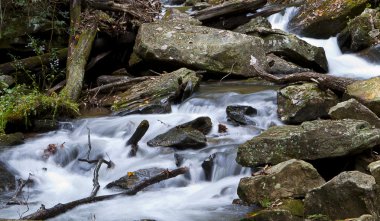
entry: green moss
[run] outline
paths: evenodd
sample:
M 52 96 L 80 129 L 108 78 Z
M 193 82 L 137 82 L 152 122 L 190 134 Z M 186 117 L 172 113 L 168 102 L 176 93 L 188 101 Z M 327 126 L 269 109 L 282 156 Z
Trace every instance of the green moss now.
M 4 133 L 7 123 L 14 121 L 16 122 L 25 121 L 25 125 L 28 126 L 30 119 L 43 116 L 44 118 L 49 117 L 54 118 L 58 115 L 67 115 L 71 116 L 79 114 L 78 105 L 74 103 L 55 94 L 48 96 L 39 92 L 36 90 L 31 90 L 22 85 L 19 85 L 14 88 L 5 90 L 5 94 L 0 97 L 0 133 Z
M 300 217 L 303 217 L 304 213 L 304 205 L 302 201 L 301 200 L 289 199 L 287 200 L 285 200 L 281 206 L 279 208 L 281 209 L 288 210 L 292 215 Z

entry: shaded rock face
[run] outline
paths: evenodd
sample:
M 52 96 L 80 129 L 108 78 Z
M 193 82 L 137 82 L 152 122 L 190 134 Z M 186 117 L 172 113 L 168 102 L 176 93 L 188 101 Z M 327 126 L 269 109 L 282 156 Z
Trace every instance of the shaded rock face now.
M 147 144 L 153 147 L 157 146 L 170 147 L 175 147 L 179 149 L 195 148 L 193 149 L 201 148 L 207 145 L 207 140 L 205 134 L 209 133 L 212 127 L 211 119 L 208 117 L 200 117 L 194 120 L 177 126 L 164 133 L 157 136 L 151 140 Z
M 291 126 L 291 125 L 272 127 L 258 136 L 239 146 L 237 156 L 237 162 L 244 166 L 249 167 L 266 164 L 276 164 L 293 158 L 307 160 L 312 160 L 342 156 L 360 152 L 380 144 L 380 129 L 374 128 L 367 122 L 358 120 L 344 119 L 346 120 L 318 120 L 309 122 L 305 122 L 298 126 Z
M 228 121 L 230 121 L 235 125 L 237 126 L 242 125 L 255 125 L 255 122 L 246 117 L 249 116 L 253 116 L 257 114 L 257 110 L 254 108 L 250 106 L 246 106 L 236 105 L 234 106 L 227 106 L 226 111 Z
M 266 170 L 266 175 L 259 175 L 251 177 L 242 178 L 240 181 L 237 192 L 241 200 L 250 204 L 258 203 L 262 204 L 263 201 L 269 201 L 273 202 L 277 199 L 292 198 L 304 197 L 308 191 L 317 187 L 325 183 L 324 179 L 320 176 L 315 168 L 309 163 L 299 160 L 292 159 L 276 165 Z
M 306 37 L 321 38 L 327 38 L 331 36 L 335 36 L 337 34 L 346 27 L 347 22 L 352 18 L 362 13 L 366 6 L 368 0 L 327 0 L 323 1 L 317 0 L 306 0 L 306 3 L 300 7 L 299 11 L 296 16 L 293 17 L 289 23 L 288 27 L 291 32 L 297 33 Z
M 284 75 L 296 73 L 307 72 L 312 71 L 311 69 L 305 68 L 302 67 L 286 60 L 280 57 L 273 54 L 270 54 L 266 56 L 268 65 L 267 71 L 272 74 L 277 75 Z
M 343 52 L 356 52 L 375 45 L 380 43 L 380 14 L 379 10 L 373 9 L 365 9 L 361 15 L 356 17 L 348 22 L 347 26 L 338 36 L 338 44 Z
M 236 32 L 249 35 L 251 32 L 255 32 L 256 28 L 261 27 L 271 29 L 272 27 L 270 23 L 266 18 L 260 16 L 252 19 L 247 23 L 238 27 L 232 31 Z
M 120 178 L 119 179 L 108 184 L 106 186 L 107 189 L 113 188 L 120 189 L 124 189 L 124 190 L 133 188 L 134 187 L 139 184 L 145 180 L 157 175 L 165 171 L 165 169 L 159 168 L 151 168 L 147 169 L 142 169 L 135 171 Z
M 299 218 L 293 216 L 289 211 L 280 209 L 275 209 L 271 210 L 263 210 L 259 212 L 248 218 L 245 218 L 240 221 L 243 221 L 288 221 L 299 221 L 303 220 Z
M 306 196 L 305 201 L 305 215 L 321 214 L 326 216 L 333 220 L 342 219 L 353 217 L 359 217 L 364 214 L 378 214 L 379 209 L 375 199 L 377 198 L 375 188 L 375 180 L 372 176 L 356 171 L 350 171 L 348 172 L 343 172 L 322 186 L 311 190 Z
M 378 116 L 380 116 L 380 77 L 375 77 L 367 80 L 357 81 L 347 86 L 346 92 L 346 96 L 353 98 L 354 98 L 366 106 L 371 110 Z
M 324 73 L 328 71 L 328 65 L 324 49 L 323 48 L 314 46 L 300 39 L 296 36 L 285 32 L 280 30 L 274 30 L 266 28 L 260 27 L 249 32 L 250 35 L 257 36 L 264 40 L 265 50 L 266 54 L 272 53 L 276 55 L 281 57 L 287 61 L 304 68 L 310 68 L 318 72 L 322 72 Z
M 22 144 L 24 139 L 24 135 L 22 133 L 18 132 L 17 133 L 7 134 L 0 134 L 0 148 L 2 147 L 11 146 L 15 145 Z
M 380 161 L 377 161 L 373 162 L 368 165 L 368 169 L 373 177 L 375 178 L 375 182 L 378 184 L 380 184 Z
M 215 73 L 219 73 L 223 76 L 229 74 L 247 77 L 253 76 L 252 69 L 250 66 L 250 61 L 251 55 L 257 58 L 260 64 L 265 66 L 265 59 L 263 43 L 261 39 L 234 32 L 211 28 L 186 24 L 171 22 L 160 22 L 156 23 L 142 24 L 139 30 L 134 48 L 134 52 L 140 57 L 147 61 L 153 61 L 166 62 L 175 65 L 184 66 L 190 68 L 204 70 Z
M 0 192 L 10 190 L 15 189 L 15 179 L 14 175 L 11 174 L 7 169 L 5 164 L 0 161 Z
M 380 118 L 369 109 L 354 99 L 349 99 L 349 100 L 339 103 L 335 106 L 333 107 L 329 110 L 329 114 L 332 119 L 353 119 L 362 120 L 366 121 L 380 129 Z
M 278 111 L 277 111 L 280 118 L 283 121 L 290 124 L 298 124 L 307 121 L 314 120 L 320 118 L 325 118 L 329 116 L 328 113 L 329 109 L 338 103 L 338 99 L 336 95 L 330 90 L 323 90 L 319 89 L 318 85 L 314 83 L 306 83 L 299 85 L 291 85 L 283 88 L 279 91 L 277 95 Z
M 184 68 L 179 69 L 179 70 L 156 77 L 151 77 L 153 78 L 137 84 L 118 96 L 113 105 L 112 108 L 116 113 L 118 115 L 122 115 L 140 113 L 138 114 L 153 113 L 167 113 L 171 111 L 170 104 L 175 96 L 177 99 L 183 85 L 192 85 L 192 89 L 190 93 L 194 91 L 199 85 L 201 79 L 194 71 Z

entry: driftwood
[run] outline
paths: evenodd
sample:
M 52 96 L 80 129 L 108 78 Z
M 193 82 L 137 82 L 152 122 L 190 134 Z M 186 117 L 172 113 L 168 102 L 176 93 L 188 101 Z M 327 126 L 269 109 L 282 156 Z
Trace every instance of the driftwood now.
M 239 0 L 237 1 L 228 1 L 220 5 L 219 5 L 201 10 L 192 14 L 193 17 L 201 21 L 216 19 L 217 18 L 234 14 L 238 14 L 248 12 L 252 12 L 260 8 L 266 4 L 267 0 Z
M 82 205 L 101 201 L 108 200 L 121 196 L 135 195 L 140 191 L 149 186 L 154 184 L 177 176 L 188 172 L 188 168 L 182 167 L 177 169 L 169 171 L 169 170 L 165 171 L 142 182 L 137 185 L 131 189 L 129 189 L 120 193 L 114 194 L 83 198 L 78 200 L 63 204 L 58 204 L 51 208 L 47 209 L 42 207 L 36 212 L 22 218 L 24 220 L 43 220 L 55 217 L 68 211 L 78 206 Z
M 149 127 L 149 123 L 147 120 L 143 120 L 138 126 L 135 131 L 131 137 L 127 142 L 126 145 L 131 145 L 131 151 L 129 152 L 129 156 L 131 157 L 136 156 L 136 155 L 138 148 L 138 143 L 145 134 L 147 131 Z
M 271 82 L 278 84 L 286 84 L 304 81 L 317 83 L 321 88 L 326 89 L 330 89 L 334 91 L 342 93 L 346 91 L 347 86 L 351 84 L 357 80 L 346 78 L 333 76 L 325 74 L 322 74 L 314 72 L 304 72 L 281 76 L 276 76 L 271 74 L 267 72 L 256 63 L 251 61 L 251 65 L 257 73 L 252 72 L 252 74 L 260 77 Z
M 147 77 L 138 77 L 130 79 L 123 80 L 116 82 L 114 82 L 96 87 L 91 89 L 87 91 L 89 94 L 102 93 L 108 93 L 112 91 L 120 91 L 125 90 L 129 88 L 133 85 L 137 83 L 139 83 L 152 78 L 153 77 L 149 77 L 145 76 Z
M 22 68 L 30 70 L 39 67 L 41 67 L 41 65 L 46 65 L 49 63 L 52 56 L 52 53 L 47 53 L 40 56 L 36 56 L 18 60 L 2 64 L 0 64 L 0 73 L 4 74 L 8 74 L 17 71 L 22 65 Z M 57 51 L 56 54 L 59 61 L 65 61 L 66 59 L 67 54 L 68 50 L 69 49 L 65 48 Z

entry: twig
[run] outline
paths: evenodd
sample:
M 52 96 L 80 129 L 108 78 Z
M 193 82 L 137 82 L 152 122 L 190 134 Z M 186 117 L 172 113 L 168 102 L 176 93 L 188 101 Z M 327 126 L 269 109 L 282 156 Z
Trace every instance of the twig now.
M 28 183 L 32 182 L 31 176 L 33 175 L 30 172 L 29 175 L 27 179 L 25 180 L 20 178 L 18 181 L 19 184 L 16 190 L 14 195 L 7 203 L 7 205 L 23 205 L 27 204 L 27 202 L 19 199 L 20 194 L 22 193 L 23 189 Z
M 220 83 L 223 81 L 221 80 L 223 80 L 230 75 L 231 75 L 235 64 L 237 63 L 235 61 L 231 68 L 229 73 L 223 77 L 221 78 Z

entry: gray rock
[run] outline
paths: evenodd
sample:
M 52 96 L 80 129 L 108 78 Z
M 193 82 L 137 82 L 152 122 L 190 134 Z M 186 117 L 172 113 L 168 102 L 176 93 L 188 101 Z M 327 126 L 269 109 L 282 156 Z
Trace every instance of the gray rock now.
M 380 144 L 380 129 L 374 128 L 367 122 L 359 120 L 346 119 L 344 120 L 318 120 L 309 122 L 305 122 L 298 126 L 289 125 L 272 127 L 265 131 L 261 134 L 246 142 L 238 147 L 237 162 L 244 166 L 250 167 L 269 163 L 276 164 L 293 158 L 307 160 L 312 160 L 342 156 L 358 153 Z
M 338 44 L 343 52 L 356 52 L 375 45 L 380 43 L 380 13 L 378 9 L 373 9 L 367 8 L 361 15 L 356 17 L 348 22 L 347 26 L 338 36 Z
M 303 219 L 295 217 L 289 212 L 289 211 L 281 209 L 269 209 L 267 210 L 263 210 L 258 212 L 252 216 L 251 216 L 248 218 L 241 219 L 241 221 L 286 221 L 300 221 Z
M 336 95 L 330 90 L 323 90 L 319 89 L 318 85 L 314 83 L 305 83 L 300 85 L 291 85 L 280 89 L 277 95 L 278 111 L 277 111 L 281 120 L 287 123 L 292 124 L 298 124 L 307 121 L 314 120 L 320 118 L 325 118 L 329 116 L 328 113 L 329 109 L 338 103 L 338 99 Z
M 270 54 L 266 56 L 268 65 L 267 71 L 272 74 L 277 75 L 284 75 L 296 73 L 307 72 L 312 71 L 311 69 L 302 67 L 286 60 L 280 57 L 273 54 Z
M 378 214 L 379 208 L 376 204 L 376 199 L 377 197 L 375 191 L 375 180 L 372 176 L 356 171 L 350 171 L 348 172 L 343 172 L 325 184 L 310 191 L 306 196 L 304 201 L 305 203 L 305 215 L 307 216 L 315 214 L 320 214 L 325 215 L 334 220 L 338 219 L 342 219 L 355 217 L 359 217 L 364 214 Z
M 346 27 L 346 25 L 349 20 L 362 13 L 366 6 L 368 0 L 327 0 L 323 1 L 317 0 L 307 0 L 304 5 L 299 8 L 298 12 L 290 21 L 288 27 L 291 32 L 295 32 L 301 35 L 306 37 L 323 38 L 327 38 L 331 36 L 335 36 L 337 34 Z
M 6 165 L 2 162 L 0 160 L 0 192 L 5 191 L 11 190 L 15 189 L 15 176 L 10 173 L 7 169 Z
M 378 116 L 380 116 L 380 77 L 376 77 L 366 80 L 359 80 L 347 86 L 346 92 L 346 96 L 352 98 L 354 98 L 366 106 L 371 110 Z
M 205 135 L 206 135 L 211 131 L 212 127 L 212 125 L 211 118 L 207 117 L 198 117 L 198 118 L 183 124 L 177 126 L 177 128 L 189 128 L 197 130 L 201 132 Z
M 222 77 L 228 74 L 249 77 L 254 75 L 251 70 L 250 63 L 251 56 L 257 58 L 259 63 L 265 66 L 265 58 L 262 39 L 234 32 L 211 28 L 180 23 L 170 22 L 160 22 L 158 23 L 147 23 L 141 25 L 136 40 L 134 51 L 138 56 L 147 61 L 153 61 L 166 62 L 175 65 L 184 66 L 190 68 L 204 70 L 215 73 L 220 73 Z
M 373 177 L 374 177 L 377 184 L 380 184 L 380 161 L 376 161 L 374 162 L 373 162 L 368 165 L 368 169 Z
M 351 119 L 364 120 L 377 127 L 378 128 L 380 128 L 380 118 L 368 108 L 357 101 L 357 100 L 353 99 L 349 99 L 349 100 L 339 103 L 335 106 L 331 108 L 330 107 L 329 114 L 332 119 Z
M 255 122 L 247 118 L 247 116 L 253 116 L 257 114 L 257 110 L 254 108 L 250 106 L 235 105 L 233 106 L 227 106 L 226 110 L 227 118 L 230 121 L 235 125 L 237 126 L 240 125 L 255 125 Z
M 257 27 L 262 27 L 270 29 L 272 28 L 270 23 L 266 18 L 262 17 L 257 17 L 252 19 L 247 23 L 238 27 L 235 29 L 233 31 L 244 34 L 250 34 L 250 32 L 255 32 Z
M 308 191 L 324 184 L 324 180 L 313 166 L 305 161 L 292 159 L 278 164 L 264 171 L 267 174 L 243 178 L 240 181 L 237 192 L 240 198 L 245 202 L 251 204 L 258 203 L 263 204 L 262 201 L 269 201 L 273 202 L 278 199 L 295 198 L 304 197 Z

